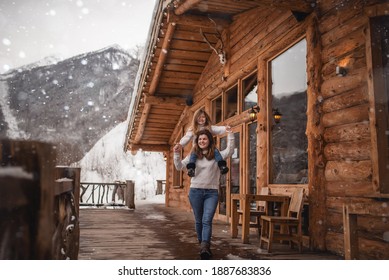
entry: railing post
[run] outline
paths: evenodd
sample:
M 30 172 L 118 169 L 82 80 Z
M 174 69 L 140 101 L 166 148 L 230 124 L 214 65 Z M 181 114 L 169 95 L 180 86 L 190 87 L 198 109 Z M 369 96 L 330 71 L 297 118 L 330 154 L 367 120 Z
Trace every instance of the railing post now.
M 53 238 L 53 256 L 57 259 L 71 259 L 73 260 L 78 259 L 80 234 L 79 221 L 79 210 L 80 188 L 80 168 L 75 168 L 64 166 L 56 166 L 56 180 L 67 179 L 72 179 L 72 187 L 70 192 L 58 194 L 54 199 L 55 226 L 56 226 Z
M 162 180 L 157 180 L 157 184 L 156 195 L 161 195 L 163 193 L 162 186 Z
M 125 204 L 128 208 L 133 209 L 135 209 L 135 185 L 133 181 L 131 180 L 127 180 L 126 183 L 125 200 Z

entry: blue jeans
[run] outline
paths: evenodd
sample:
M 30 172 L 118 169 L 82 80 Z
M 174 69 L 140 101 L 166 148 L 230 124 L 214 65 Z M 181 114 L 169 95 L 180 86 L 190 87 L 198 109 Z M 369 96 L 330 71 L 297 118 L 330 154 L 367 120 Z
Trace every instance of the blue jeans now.
M 214 158 L 216 162 L 218 162 L 224 159 L 223 158 L 221 155 L 219 150 L 215 148 L 214 153 Z M 197 154 L 196 154 L 192 152 L 190 155 L 189 162 L 190 163 L 195 163 L 197 160 Z
M 210 242 L 212 234 L 212 223 L 213 219 L 218 203 L 218 190 L 214 189 L 210 189 L 190 188 L 189 195 L 189 200 L 194 213 L 195 221 L 195 228 L 199 242 Z

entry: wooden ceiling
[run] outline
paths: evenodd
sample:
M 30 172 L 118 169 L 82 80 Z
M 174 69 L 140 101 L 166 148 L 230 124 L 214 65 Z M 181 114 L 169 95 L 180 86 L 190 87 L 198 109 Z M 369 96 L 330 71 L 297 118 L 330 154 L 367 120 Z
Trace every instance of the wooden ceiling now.
M 218 50 L 222 42 L 221 37 L 223 30 L 227 28 L 235 15 L 254 8 L 274 6 L 298 12 L 310 12 L 313 8 L 312 1 L 290 0 L 181 0 L 172 1 L 157 0 L 144 57 L 138 74 L 134 100 L 130 114 L 129 124 L 126 136 L 125 150 L 137 151 L 139 149 L 150 151 L 167 151 L 171 143 L 175 139 L 171 139 L 178 123 L 182 121 L 184 111 L 191 103 L 196 85 L 213 52 Z

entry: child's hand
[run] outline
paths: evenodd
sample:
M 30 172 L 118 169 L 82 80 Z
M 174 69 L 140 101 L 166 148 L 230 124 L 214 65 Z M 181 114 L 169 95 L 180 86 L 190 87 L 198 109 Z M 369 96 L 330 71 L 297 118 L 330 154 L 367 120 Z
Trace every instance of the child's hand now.
M 173 151 L 176 152 L 180 152 L 182 149 L 181 143 L 180 145 L 179 143 L 177 144 L 173 147 Z

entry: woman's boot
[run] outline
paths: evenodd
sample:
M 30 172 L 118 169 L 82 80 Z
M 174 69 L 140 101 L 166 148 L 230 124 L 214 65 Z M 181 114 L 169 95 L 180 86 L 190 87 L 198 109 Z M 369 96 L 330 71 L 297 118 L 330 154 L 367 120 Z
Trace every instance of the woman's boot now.
M 210 243 L 208 242 L 203 242 L 205 241 L 201 242 L 200 249 L 200 255 L 201 259 L 203 259 L 207 260 L 211 258 L 212 257 L 212 253 L 210 249 Z

